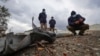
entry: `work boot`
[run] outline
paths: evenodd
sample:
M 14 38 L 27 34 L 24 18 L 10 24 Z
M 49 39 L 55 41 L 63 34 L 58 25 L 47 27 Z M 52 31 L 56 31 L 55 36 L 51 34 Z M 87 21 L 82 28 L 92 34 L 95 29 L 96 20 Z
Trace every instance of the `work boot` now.
M 75 32 L 71 32 L 75 35 L 74 36 L 78 34 Z
M 85 29 L 81 29 L 78 35 L 83 36 L 85 31 Z
M 80 37 L 81 36 L 85 35 L 83 33 L 79 33 Z

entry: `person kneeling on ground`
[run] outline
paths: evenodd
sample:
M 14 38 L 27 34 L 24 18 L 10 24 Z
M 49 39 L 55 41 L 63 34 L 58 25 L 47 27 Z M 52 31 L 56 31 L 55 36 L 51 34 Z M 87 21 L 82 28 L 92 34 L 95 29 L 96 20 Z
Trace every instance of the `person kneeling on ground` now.
M 89 29 L 89 25 L 84 23 L 85 19 L 85 18 L 78 14 L 77 15 L 75 11 L 73 11 L 72 10 L 71 15 L 68 19 L 68 23 L 69 25 L 67 27 L 69 31 L 71 31 L 74 35 L 78 34 L 76 32 L 76 30 L 80 30 L 79 35 L 83 35 L 85 31 L 85 30 Z
M 50 31 L 53 31 L 54 33 L 56 21 L 55 22 L 54 17 L 51 17 L 50 22 L 49 20 L 50 27 Z

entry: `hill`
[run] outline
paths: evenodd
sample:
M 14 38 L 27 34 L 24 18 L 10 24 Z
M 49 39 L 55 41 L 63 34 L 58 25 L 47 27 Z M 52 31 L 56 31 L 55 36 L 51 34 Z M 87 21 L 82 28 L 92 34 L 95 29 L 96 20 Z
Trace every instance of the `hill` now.
M 100 30 L 100 24 L 95 24 L 90 26 L 90 30 Z

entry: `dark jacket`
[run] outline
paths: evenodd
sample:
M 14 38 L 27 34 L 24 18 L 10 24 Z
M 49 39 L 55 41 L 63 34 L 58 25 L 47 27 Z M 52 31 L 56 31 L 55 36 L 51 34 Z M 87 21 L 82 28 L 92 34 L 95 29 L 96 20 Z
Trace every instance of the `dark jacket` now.
M 68 18 L 68 24 L 71 26 L 76 27 L 80 26 L 84 24 L 85 18 L 78 14 L 77 15 L 73 15 Z M 79 20 L 80 18 L 83 19 L 83 20 L 84 21 L 79 24 L 75 24 L 75 21 Z
M 38 18 L 40 22 L 45 22 L 47 17 L 46 13 L 42 12 L 43 13 L 40 13 Z
M 51 19 L 49 22 L 50 26 L 55 26 L 56 22 L 54 19 Z

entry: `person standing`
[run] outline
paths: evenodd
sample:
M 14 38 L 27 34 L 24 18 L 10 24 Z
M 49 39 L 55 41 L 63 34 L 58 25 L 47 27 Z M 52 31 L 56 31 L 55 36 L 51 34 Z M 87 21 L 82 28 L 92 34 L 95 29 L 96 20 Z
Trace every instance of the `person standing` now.
M 50 27 L 50 31 L 53 31 L 54 33 L 55 27 L 56 22 L 54 18 L 55 17 L 51 17 L 51 19 L 49 21 Z
M 47 17 L 45 9 L 42 9 L 42 12 L 40 13 L 38 18 L 40 22 L 40 27 L 42 30 L 46 30 L 47 28 L 47 20 L 46 19 Z
M 89 29 L 89 25 L 84 23 L 85 20 L 86 19 L 79 14 L 75 14 L 77 13 L 74 11 L 73 12 L 72 10 L 71 15 L 68 19 L 68 23 L 69 25 L 67 27 L 69 31 L 71 31 L 74 35 L 78 34 L 76 32 L 76 30 L 80 30 L 79 35 L 84 35 L 85 30 Z

